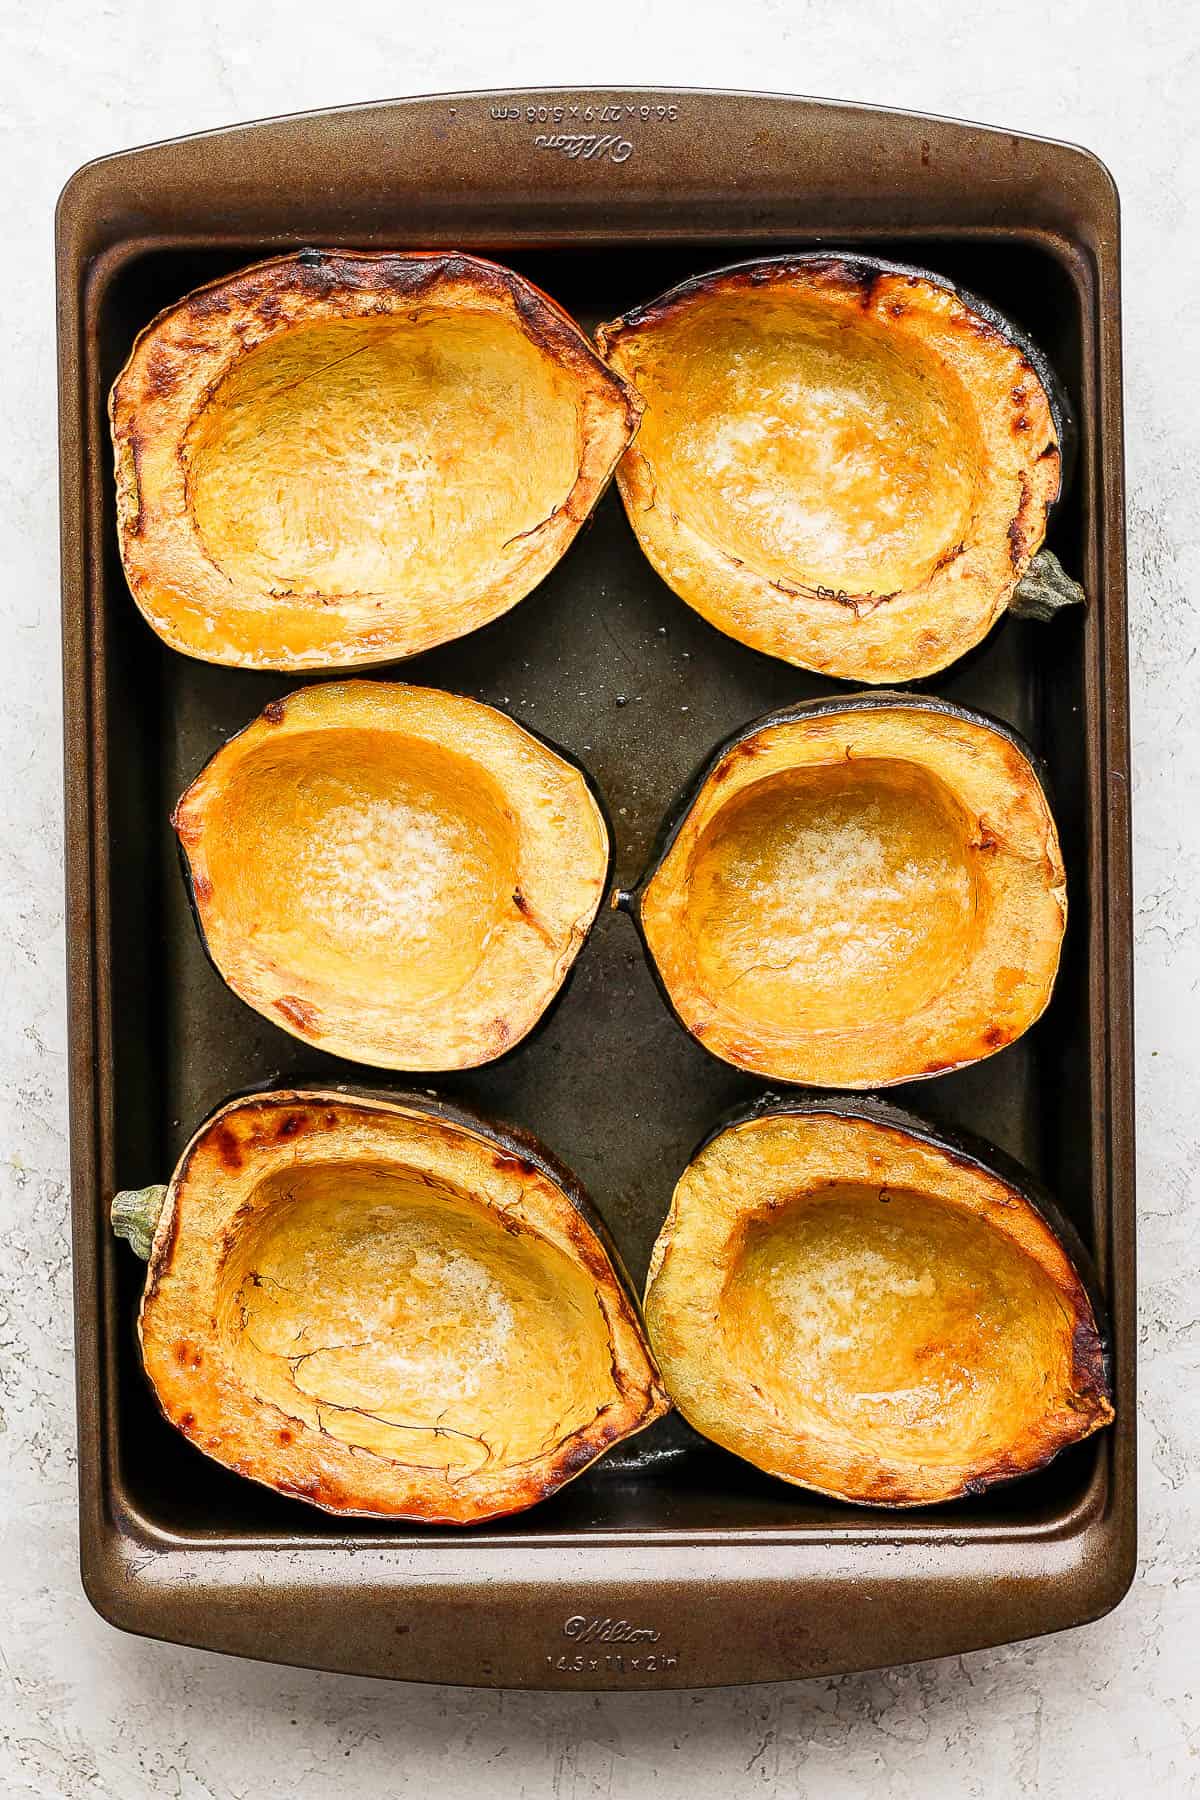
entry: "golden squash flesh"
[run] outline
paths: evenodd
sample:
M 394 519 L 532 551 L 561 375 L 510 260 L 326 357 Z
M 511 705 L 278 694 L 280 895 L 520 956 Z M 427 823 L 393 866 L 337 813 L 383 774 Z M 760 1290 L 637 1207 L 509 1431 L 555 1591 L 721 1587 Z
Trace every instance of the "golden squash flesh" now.
M 1062 1243 L 1021 1178 L 1005 1179 L 963 1148 L 891 1108 L 811 1101 L 786 1103 L 738 1122 L 709 1141 L 684 1173 L 653 1254 L 645 1299 L 647 1326 L 669 1393 L 691 1423 L 712 1440 L 781 1479 L 844 1499 L 890 1506 L 929 1505 L 1029 1472 L 1112 1419 L 1103 1347 L 1091 1299 Z
M 582 772 L 506 716 L 470 699 L 402 684 L 358 681 L 307 688 L 273 703 L 209 762 L 178 802 L 174 817 L 199 927 L 212 961 L 234 991 L 271 1021 L 316 1047 L 374 1066 L 429 1071 L 472 1067 L 498 1056 L 526 1036 L 560 990 L 595 917 L 608 877 L 609 837 L 600 806 Z
M 147 621 L 172 647 L 210 662 L 289 670 L 363 666 L 405 657 L 473 630 L 514 606 L 556 564 L 602 491 L 637 424 L 637 404 L 559 307 L 513 272 L 464 254 L 338 252 L 279 257 L 195 292 L 159 316 L 139 338 L 110 398 L 121 550 L 131 590 Z
M 256 1095 L 228 1103 L 194 1136 L 159 1203 L 138 1323 L 144 1368 L 164 1413 L 199 1449 L 238 1473 L 330 1511 L 466 1524 L 521 1509 L 550 1494 L 620 1439 L 647 1426 L 667 1408 L 632 1299 L 574 1180 L 528 1138 L 427 1099 L 302 1090 Z
M 1002 613 L 1042 542 L 1061 474 L 1059 391 L 1035 352 L 934 277 L 872 260 L 812 255 L 743 264 L 695 279 L 598 331 L 601 352 L 645 401 L 644 421 L 617 474 L 627 513 L 646 554 L 664 580 L 714 626 L 753 648 L 825 674 L 872 683 L 910 680 L 944 668 L 982 638 Z
M 932 699 L 875 694 L 798 705 L 743 728 L 711 762 L 639 894 L 633 898 L 646 945 L 671 1005 L 685 1027 L 718 1057 L 766 1077 L 811 1085 L 873 1087 L 931 1075 L 986 1057 L 1015 1039 L 1040 1015 L 1052 991 L 1066 918 L 1065 875 L 1054 822 L 1029 756 L 1012 733 L 981 716 Z

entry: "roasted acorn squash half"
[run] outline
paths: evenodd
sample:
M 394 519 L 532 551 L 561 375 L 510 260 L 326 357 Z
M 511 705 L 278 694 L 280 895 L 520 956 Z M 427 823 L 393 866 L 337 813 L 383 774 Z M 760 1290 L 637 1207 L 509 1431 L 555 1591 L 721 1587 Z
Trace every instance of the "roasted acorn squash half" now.
M 1031 752 L 1007 726 L 934 697 L 874 692 L 797 704 L 745 726 L 717 751 L 665 832 L 663 844 L 637 891 L 613 898 L 634 914 L 666 998 L 685 1028 L 717 1057 L 768 1078 L 808 1085 L 867 1088 L 928 1077 L 982 1059 L 1013 1041 L 1039 1017 L 1053 990 L 1066 918 L 1065 873 L 1056 829 Z
M 472 631 L 515 606 L 559 560 L 605 487 L 637 424 L 638 403 L 559 306 L 510 269 L 461 253 L 304 252 L 272 259 L 197 290 L 159 315 L 137 340 L 110 400 L 121 554 L 133 596 L 150 625 L 173 648 L 212 663 L 287 670 L 368 666 L 402 658 Z
M 681 1178 L 651 1260 L 645 1299 L 646 1326 L 668 1390 L 680 1411 L 701 1433 L 775 1477 L 846 1500 L 898 1508 L 948 1500 L 1033 1471 L 1113 1419 L 1100 1305 L 1085 1285 L 1083 1247 L 1031 1178 L 987 1146 L 970 1145 L 881 1103 L 831 1097 L 769 1103 L 722 1129 L 702 1147 Z
M 399 683 L 355 681 L 312 686 L 270 703 L 259 718 L 217 752 L 181 797 L 172 815 L 197 924 L 212 963 L 234 991 L 265 1017 L 315 1047 L 360 1063 L 412 1071 L 458 1070 L 492 1060 L 524 1039 L 559 993 L 593 921 L 609 879 L 610 839 L 600 802 L 582 769 L 497 710 L 468 698 Z
M 204 1453 L 238 1473 L 333 1512 L 465 1524 L 520 1510 L 553 1493 L 617 1441 L 650 1425 L 668 1406 L 618 1260 L 578 1183 L 533 1139 L 422 1095 L 374 1095 L 336 1089 L 265 1092 L 227 1102 L 193 1137 L 167 1186 L 120 1194 L 113 1203 L 113 1226 L 150 1260 L 137 1323 L 144 1367 L 165 1416 Z
M 598 330 L 601 353 L 638 391 L 646 407 L 640 431 L 617 473 L 630 522 L 653 566 L 674 591 L 718 629 L 756 649 L 824 674 L 870 683 L 906 681 L 942 670 L 980 640 L 1010 604 L 1042 616 L 1082 594 L 1048 552 L 1033 569 L 1072 438 L 1071 414 L 1062 390 L 1038 349 L 990 307 L 929 272 L 861 256 L 818 253 L 748 262 L 695 278 Z

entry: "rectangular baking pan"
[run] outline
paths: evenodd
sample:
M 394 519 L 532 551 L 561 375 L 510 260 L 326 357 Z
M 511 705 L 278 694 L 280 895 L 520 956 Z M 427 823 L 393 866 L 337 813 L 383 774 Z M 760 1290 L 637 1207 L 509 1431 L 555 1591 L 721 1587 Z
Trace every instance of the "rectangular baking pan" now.
M 1117 197 L 1105 168 L 1083 150 L 973 125 L 823 102 L 739 94 L 622 90 L 465 95 L 382 104 L 270 121 L 105 158 L 73 176 L 58 210 L 71 1091 L 82 1574 L 92 1603 L 123 1628 L 237 1654 L 403 1679 L 533 1687 L 687 1686 L 806 1676 L 958 1652 L 1084 1622 L 1115 1606 L 1131 1579 L 1135 1552 L 1134 1267 L 1129 800 Z M 141 1269 L 106 1229 L 113 1189 L 165 1179 L 191 1129 L 225 1095 L 274 1075 L 364 1076 L 300 1046 L 236 1001 L 202 958 L 179 882 L 167 813 L 186 781 L 217 745 L 291 684 L 283 678 L 205 666 L 170 653 L 143 625 L 126 591 L 116 547 L 104 397 L 140 326 L 193 285 L 268 253 L 303 244 L 480 248 L 516 265 L 590 326 L 691 273 L 764 250 L 849 244 L 935 268 L 997 304 L 1042 343 L 1071 390 L 1082 426 L 1079 465 L 1049 542 L 1088 586 L 1089 610 L 1046 626 L 1010 621 L 929 688 L 1013 722 L 1047 759 L 1071 883 L 1071 922 L 1055 1001 L 1027 1038 L 978 1067 L 896 1094 L 903 1104 L 988 1137 L 1045 1177 L 1093 1250 L 1111 1309 L 1118 1423 L 1032 1478 L 971 1501 L 900 1515 L 842 1506 L 771 1481 L 666 1421 L 528 1515 L 463 1532 L 338 1521 L 242 1481 L 197 1454 L 160 1419 L 138 1367 L 133 1326 Z M 532 597 L 487 630 L 389 672 L 496 701 L 579 754 L 601 783 L 617 826 L 619 882 L 636 877 L 668 799 L 715 742 L 747 718 L 831 686 L 716 635 L 651 573 L 611 493 L 564 562 Z M 605 912 L 564 1002 L 543 1035 L 508 1062 L 439 1085 L 533 1128 L 584 1177 L 638 1279 L 688 1153 L 719 1113 L 760 1085 L 707 1057 L 666 1018 L 626 918 Z

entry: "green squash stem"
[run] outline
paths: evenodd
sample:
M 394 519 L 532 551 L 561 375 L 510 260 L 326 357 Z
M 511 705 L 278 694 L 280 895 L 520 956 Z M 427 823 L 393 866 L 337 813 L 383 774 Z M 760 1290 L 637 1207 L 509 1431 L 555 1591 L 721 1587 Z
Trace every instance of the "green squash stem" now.
M 1017 584 L 1009 601 L 1009 610 L 1019 617 L 1045 621 L 1050 620 L 1066 607 L 1087 604 L 1084 588 L 1066 574 L 1054 552 L 1043 549 L 1034 556 L 1025 574 Z
M 157 1226 L 168 1191 L 167 1184 L 155 1184 L 136 1190 L 121 1191 L 114 1196 L 110 1209 L 110 1219 L 114 1232 L 128 1242 L 137 1256 L 144 1260 L 149 1259 Z

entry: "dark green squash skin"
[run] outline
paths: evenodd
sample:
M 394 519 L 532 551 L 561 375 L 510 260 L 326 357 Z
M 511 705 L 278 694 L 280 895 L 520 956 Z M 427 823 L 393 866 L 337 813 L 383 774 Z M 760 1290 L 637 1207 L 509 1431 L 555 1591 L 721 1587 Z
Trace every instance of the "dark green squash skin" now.
M 917 278 L 956 297 L 962 304 L 1020 353 L 1046 392 L 1060 452 L 1060 484 L 1054 507 L 1063 499 L 1072 479 L 1078 446 L 1078 432 L 1074 410 L 1064 385 L 1042 349 L 1019 327 L 991 303 L 939 273 L 920 266 L 897 262 L 854 250 L 821 249 L 745 260 L 689 277 L 661 295 L 630 310 L 611 322 L 609 330 L 633 328 L 656 321 L 708 287 L 740 275 L 750 282 L 765 282 L 771 273 L 799 269 L 843 270 L 869 294 L 877 276 L 884 275 Z
M 566 975 L 531 1028 L 519 1040 L 498 1055 L 472 1067 L 485 1068 L 505 1065 L 527 1046 L 547 1027 L 570 987 L 593 930 L 606 905 L 610 906 L 616 851 L 616 833 L 609 805 L 591 772 L 577 755 L 516 715 L 483 701 L 479 702 L 506 717 L 580 775 L 604 822 L 607 840 L 607 859 L 600 900 L 594 917 Z M 177 854 L 189 910 L 205 959 L 225 987 L 229 986 L 210 949 L 196 896 L 190 862 L 183 842 L 176 833 Z M 197 769 L 187 785 L 191 786 L 221 753 L 261 717 L 261 711 L 239 731 L 232 734 Z M 458 1075 L 472 1072 L 468 1070 L 422 1071 L 418 1073 Z M 290 1038 L 296 1036 L 267 1018 L 266 1022 Z M 373 678 L 368 674 L 349 678 L 366 682 Z M 380 1070 L 380 1075 L 405 1072 Z M 252 1012 L 249 1002 L 241 1001 Z M 376 1065 L 360 1064 L 367 1069 Z M 309 1047 L 319 1051 L 319 1044 Z
M 731 1066 L 692 1034 L 677 1012 L 649 946 L 642 919 L 642 899 L 703 789 L 721 762 L 737 745 L 765 730 L 799 719 L 847 712 L 884 711 L 897 707 L 961 719 L 993 731 L 1015 747 L 1029 764 L 1050 803 L 1051 786 L 1045 764 L 1016 729 L 994 717 L 926 693 L 892 689 L 873 689 L 797 702 L 761 716 L 736 729 L 717 745 L 694 775 L 681 788 L 668 808 L 644 870 L 632 889 L 617 889 L 611 896 L 610 907 L 627 913 L 634 922 L 646 962 L 664 1005 L 681 1032 L 726 1068 Z M 912 1076 L 912 1080 L 936 1079 L 936 1074 Z
M 998 1178 L 1040 1217 L 1065 1250 L 1092 1311 L 1096 1337 L 1096 1352 L 1081 1359 L 1088 1376 L 1111 1403 L 1114 1391 L 1111 1329 L 1107 1305 L 1094 1260 L 1078 1231 L 1042 1183 L 1019 1162 L 989 1142 L 957 1128 L 936 1125 L 877 1096 L 813 1091 L 786 1096 L 768 1090 L 748 1105 L 736 1106 L 720 1116 L 690 1154 L 688 1166 L 720 1135 L 731 1128 L 763 1118 L 829 1116 L 879 1125 L 938 1151 L 963 1168 Z M 1027 1469 L 1001 1479 L 1019 1479 L 1046 1467 L 1072 1445 L 1068 1445 Z M 994 1479 L 966 1491 L 969 1497 L 998 1485 Z M 1075 1356 L 1080 1360 L 1080 1333 L 1077 1327 L 1074 1339 Z

